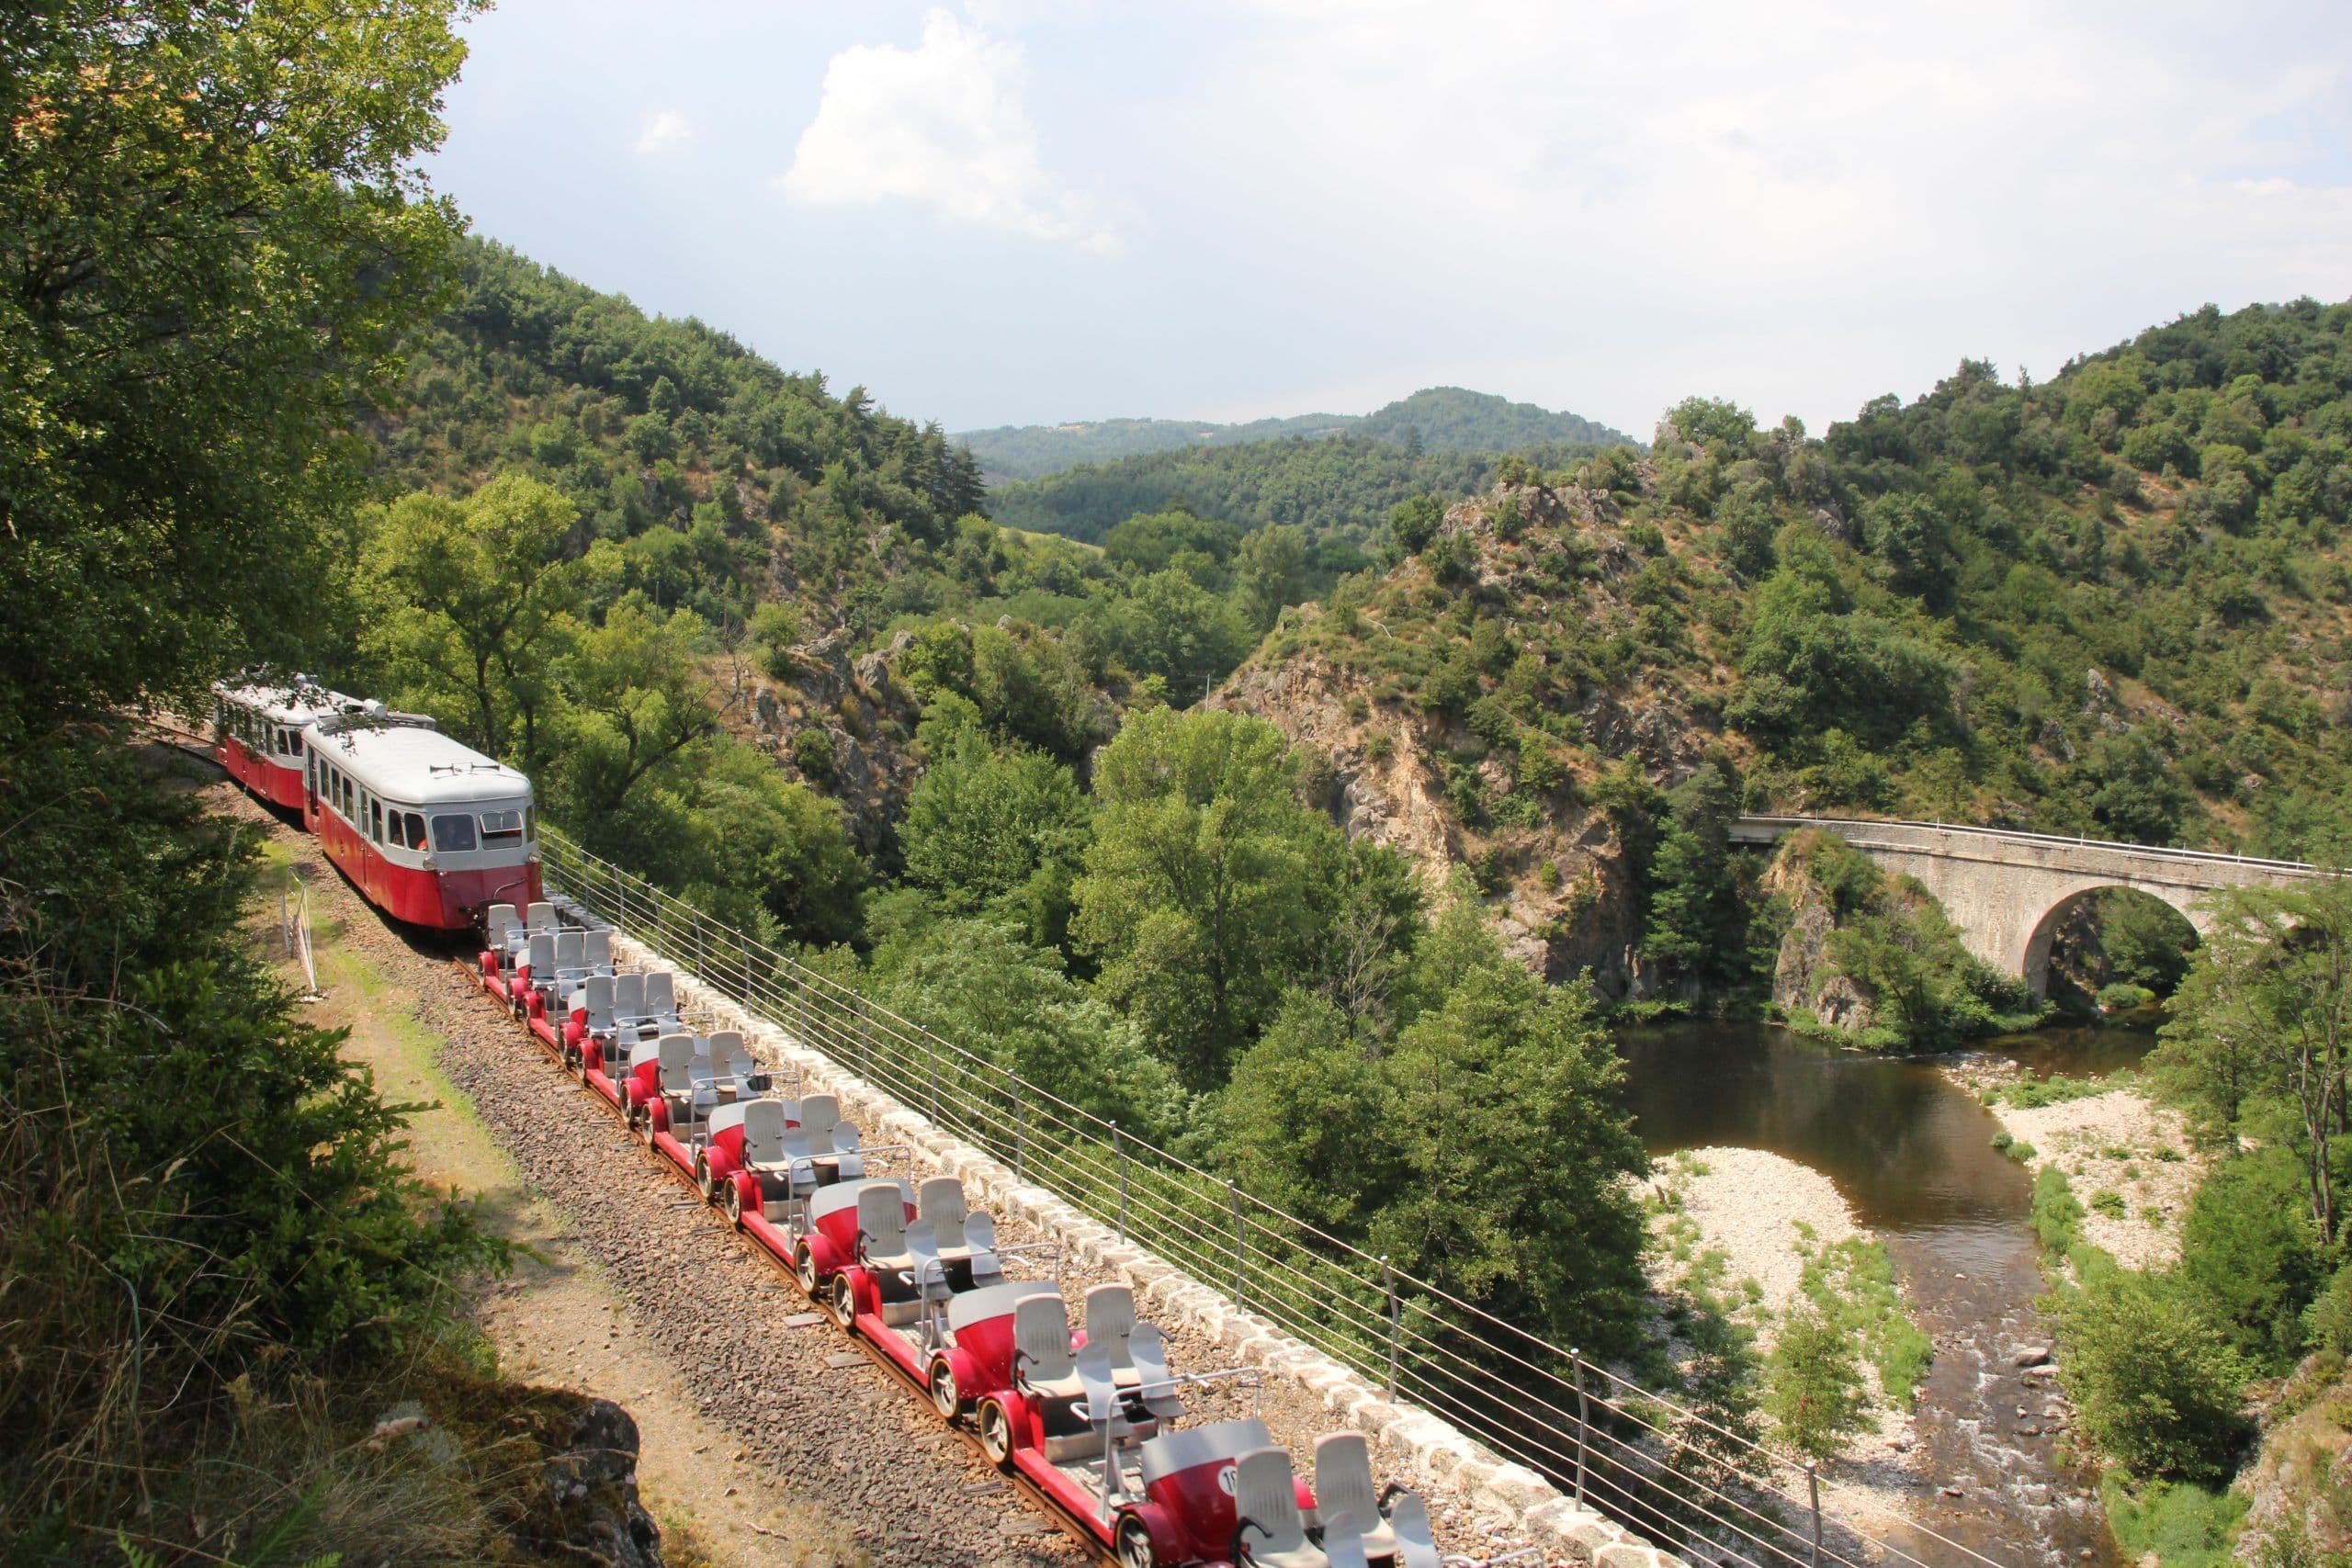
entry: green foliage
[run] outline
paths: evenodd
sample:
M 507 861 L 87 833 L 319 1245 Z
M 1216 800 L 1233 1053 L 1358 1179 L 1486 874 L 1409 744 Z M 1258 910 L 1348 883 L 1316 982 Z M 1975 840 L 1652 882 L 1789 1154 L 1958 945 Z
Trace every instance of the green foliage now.
M 1867 1397 L 1857 1354 L 1848 1334 L 1809 1304 L 1797 1308 L 1782 1320 L 1774 1347 L 1767 1360 L 1764 1409 L 1772 1419 L 1781 1441 L 1815 1461 L 1832 1457 L 1867 1420 Z
M 2069 1351 L 2061 1368 L 2085 1438 L 2137 1476 L 2204 1482 L 2226 1479 L 2246 1431 L 2237 1407 L 2251 1368 L 2201 1310 L 2195 1294 L 2163 1278 L 2119 1270 L 2095 1286 L 2062 1289 L 2050 1301 Z
M 1057 953 L 1034 943 L 1015 925 L 987 918 L 956 918 L 915 923 L 876 948 L 871 970 L 877 1002 L 946 1039 L 984 1052 L 997 1066 L 1148 1141 L 1164 1139 L 1175 1129 L 1182 1100 L 1172 1074 L 1144 1048 L 1135 1025 L 1068 977 Z
M 2233 1549 L 2243 1526 L 2251 1499 L 2233 1488 L 2208 1487 L 2192 1482 L 2155 1480 L 2135 1485 L 2127 1476 L 2110 1472 L 2101 1482 L 2101 1501 L 2117 1545 L 2129 1561 L 2143 1562 L 2152 1555 L 2166 1568 L 2224 1568 L 2233 1560 Z
M 308 652 L 314 599 L 357 478 L 332 440 L 352 409 L 384 389 L 395 344 L 435 302 L 458 221 L 413 166 L 441 137 L 436 104 L 464 55 L 451 27 L 460 0 L 402 0 L 362 16 L 277 0 L 247 6 L 169 3 L 131 17 L 105 0 L 62 0 L 13 15 L 0 108 L 12 135 L 0 166 L 0 218 L 19 284 L 0 306 L 0 745 L 12 750 L 36 730 L 144 696 L 196 707 L 204 682 L 257 652 L 289 660 Z
M 1851 1342 L 1875 1367 L 1881 1390 L 1891 1405 L 1908 1411 L 1932 1358 L 1932 1343 L 1905 1312 L 1895 1282 L 1893 1258 L 1883 1242 L 1850 1236 L 1836 1245 L 1811 1250 L 1799 1283 L 1811 1310 Z
M 944 755 L 936 755 L 911 794 L 902 832 L 907 878 L 937 892 L 945 909 L 961 915 L 994 908 L 1018 919 L 1035 942 L 1058 947 L 1067 928 L 1072 887 L 1091 834 L 1091 809 L 1069 768 L 1045 754 L 1019 748 L 1000 752 L 973 725 L 956 731 Z
M 2201 1296 L 2205 1311 L 2253 1366 L 2272 1374 L 2286 1370 L 2301 1352 L 2304 1339 L 2302 1315 L 2325 1280 L 2326 1271 L 2303 1190 L 2300 1163 L 2287 1151 L 2273 1146 L 2222 1160 L 2205 1179 L 2191 1201 L 2182 1227 L 2178 1278 Z
M 1385 1044 L 1370 1020 L 1322 997 L 1289 992 L 1269 1031 L 1237 1064 L 1228 1086 L 1212 1101 L 1204 1125 L 1216 1163 L 1264 1195 L 1283 1194 L 1340 1235 L 1470 1302 L 1566 1343 L 1626 1347 L 1639 1315 L 1641 1223 L 1623 1180 L 1647 1164 L 1616 1097 L 1623 1070 L 1583 984 L 1549 987 L 1508 956 L 1474 900 L 1459 900 L 1425 941 L 1397 1004 L 1403 1021 Z M 1545 1171 L 1542 1183 L 1494 1182 L 1492 1171 L 1508 1167 Z
M 1227 712 L 1152 709 L 1134 712 L 1096 763 L 1096 831 L 1075 890 L 1071 937 L 1102 964 L 1102 985 L 1143 1026 L 1148 1043 L 1198 1093 L 1223 1082 L 1230 1060 L 1271 1018 L 1286 978 L 1316 944 L 1320 919 L 1316 892 L 1339 860 L 1340 838 L 1329 821 L 1302 804 L 1300 764 L 1279 730 L 1264 721 Z

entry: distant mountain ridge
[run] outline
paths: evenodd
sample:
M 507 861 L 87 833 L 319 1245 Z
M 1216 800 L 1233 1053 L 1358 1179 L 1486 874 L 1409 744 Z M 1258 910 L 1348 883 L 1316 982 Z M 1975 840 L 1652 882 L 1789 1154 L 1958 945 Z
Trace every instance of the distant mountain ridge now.
M 1353 434 L 1402 446 L 1416 433 L 1426 449 L 1498 453 L 1547 444 L 1638 445 L 1624 434 L 1583 417 L 1455 387 L 1424 389 L 1365 415 L 1312 413 L 1233 423 L 1151 418 L 1119 418 L 1050 425 L 1003 426 L 954 434 L 993 479 L 1036 479 L 1074 466 L 1182 448 L 1241 445 L 1294 436 L 1311 437 Z

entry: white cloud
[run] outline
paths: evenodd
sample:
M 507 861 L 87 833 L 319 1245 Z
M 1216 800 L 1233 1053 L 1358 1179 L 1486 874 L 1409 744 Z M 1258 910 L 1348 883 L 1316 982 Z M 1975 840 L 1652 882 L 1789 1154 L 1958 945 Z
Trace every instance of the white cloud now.
M 655 153 L 671 145 L 689 140 L 693 134 L 693 127 L 688 118 L 683 111 L 672 109 L 647 113 L 643 118 L 640 136 L 636 145 L 637 152 L 641 154 Z
M 1021 48 L 938 8 L 924 16 L 921 43 L 911 51 L 888 45 L 860 45 L 842 51 L 829 64 L 817 113 L 797 143 L 793 164 L 775 183 L 792 199 L 821 206 L 909 200 L 960 220 L 1105 253 L 1119 249 L 1118 235 L 1075 196 L 1057 189 L 1040 165 L 1037 133 L 1023 107 L 1024 67 Z

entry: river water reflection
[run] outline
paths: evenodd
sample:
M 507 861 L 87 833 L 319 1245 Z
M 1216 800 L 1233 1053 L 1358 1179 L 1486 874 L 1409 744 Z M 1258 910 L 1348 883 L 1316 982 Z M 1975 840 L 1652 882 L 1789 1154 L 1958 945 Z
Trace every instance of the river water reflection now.
M 1819 1046 L 1772 1026 L 1741 1022 L 1694 1022 L 1624 1030 L 1618 1038 L 1628 1066 L 1627 1102 L 1653 1155 L 1709 1145 L 1768 1149 L 1828 1176 L 1861 1223 L 1880 1232 L 1894 1257 L 1912 1313 L 1938 1347 L 1916 1419 L 1923 1469 L 1939 1483 L 1923 1520 L 1935 1530 L 2002 1562 L 2112 1562 L 2113 1549 L 2095 1505 L 2060 1466 L 2045 1393 L 2025 1381 L 2011 1363 L 2016 1348 L 2048 1336 L 2031 1303 L 2042 1286 L 2028 1223 L 2031 1184 L 2023 1169 L 1991 1147 L 1996 1120 L 1930 1061 L 1872 1056 Z M 2152 1042 L 2144 1031 L 2064 1028 L 1981 1043 L 2034 1075 L 2098 1076 L 2135 1063 Z M 1917 1553 L 1931 1562 L 1951 1558 L 1921 1541 Z

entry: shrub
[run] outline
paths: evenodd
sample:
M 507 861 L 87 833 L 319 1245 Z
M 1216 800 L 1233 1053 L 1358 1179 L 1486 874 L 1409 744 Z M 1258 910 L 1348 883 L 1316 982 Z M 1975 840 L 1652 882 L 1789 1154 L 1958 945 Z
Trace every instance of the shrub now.
M 2189 1483 L 2155 1481 L 2135 1488 L 2126 1477 L 2111 1474 L 2101 1483 L 2102 1502 L 2113 1534 L 2127 1561 L 2140 1562 L 2152 1556 L 2167 1568 L 2222 1568 L 2229 1562 L 2251 1499 L 2235 1490 L 2211 1490 Z
M 2143 987 L 2126 982 L 2117 981 L 2103 987 L 2097 992 L 2097 1000 L 2102 1010 L 2111 1012 L 2132 1011 L 2156 1000 L 2155 993 Z
M 799 635 L 799 617 L 790 606 L 772 600 L 754 608 L 748 626 L 758 650 L 760 668 L 773 679 L 785 680 L 791 678 L 796 667 L 792 649 Z
M 2203 1312 L 2196 1294 L 2165 1277 L 2119 1270 L 2095 1289 L 2067 1289 L 2051 1303 L 2070 1350 L 2061 1371 L 2078 1411 L 2082 1433 L 2098 1450 L 2138 1475 L 2169 1480 L 2218 1481 L 2227 1478 L 2246 1428 L 2238 1408 L 2250 1365 Z
M 1785 1320 L 1767 1364 L 1764 1406 L 1778 1427 L 1780 1438 L 1795 1450 L 1815 1459 L 1826 1459 L 1839 1450 L 1844 1438 L 1860 1427 L 1867 1408 L 1857 1352 L 1845 1334 L 1809 1303 L 1795 1309 Z
M 2276 1145 L 2225 1160 L 2210 1174 L 2191 1202 L 2183 1225 L 2181 1278 L 2199 1294 L 2209 1313 L 2239 1351 L 2270 1371 L 2280 1371 L 2301 1351 L 2301 1316 L 2326 1278 L 2303 1190 L 2299 1163 L 2290 1151 Z
M 2111 1188 L 2095 1192 L 2089 1201 L 2089 1209 L 2108 1217 L 2120 1220 L 2126 1216 L 2126 1203 L 2121 1195 Z
M 829 788 L 835 781 L 835 748 L 831 734 L 820 725 L 806 725 L 795 734 L 792 743 L 792 755 L 795 765 L 804 776 L 813 784 Z

